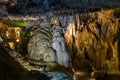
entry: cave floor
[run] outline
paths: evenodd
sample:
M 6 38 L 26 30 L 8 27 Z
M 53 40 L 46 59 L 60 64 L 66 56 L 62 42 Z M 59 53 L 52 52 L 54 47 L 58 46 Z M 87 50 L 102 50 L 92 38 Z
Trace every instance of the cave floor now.
M 56 80 L 56 77 L 59 80 L 61 79 L 60 75 L 61 76 L 65 78 L 67 79 L 65 80 L 72 80 L 74 72 L 73 74 L 73 72 L 71 68 L 66 68 L 63 66 L 58 66 L 52 70 L 50 71 L 48 71 L 44 73 L 40 73 L 39 71 L 33 70 L 29 71 L 27 70 L 23 67 L 22 67 L 20 63 L 14 60 L 14 58 L 10 56 L 6 50 L 2 47 L 0 45 L 0 80 Z M 89 80 L 118 80 L 120 79 L 120 75 L 119 74 L 117 75 L 111 75 L 97 76 L 96 79 L 92 78 L 89 78 Z M 78 75 L 76 80 L 84 80 L 86 79 L 82 79 L 82 77 Z M 69 76 L 66 76 L 67 75 Z

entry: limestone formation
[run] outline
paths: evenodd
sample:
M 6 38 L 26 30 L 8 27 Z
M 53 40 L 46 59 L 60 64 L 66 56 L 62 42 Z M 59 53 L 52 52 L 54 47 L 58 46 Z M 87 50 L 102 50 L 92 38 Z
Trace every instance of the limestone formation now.
M 62 31 L 61 26 L 57 25 L 53 25 L 55 26 L 51 26 L 56 28 L 54 29 L 52 35 L 53 33 L 53 40 L 52 38 L 53 43 L 52 44 L 53 48 L 56 52 L 57 58 L 57 62 L 61 65 L 65 65 L 63 66 L 69 67 L 69 54 L 66 48 L 65 41 L 63 36 L 61 32 Z
M 104 11 L 100 11 L 91 13 L 87 13 L 86 12 L 87 16 L 82 16 L 82 14 L 78 15 L 81 16 L 77 20 L 77 22 L 80 22 L 76 24 L 84 23 L 82 29 L 83 30 L 79 29 L 79 26 L 72 26 L 68 25 L 67 30 L 65 34 L 65 37 L 67 45 L 69 48 L 69 52 L 71 52 L 71 56 L 73 61 L 72 62 L 73 66 L 76 67 L 77 67 L 75 63 L 76 63 L 76 58 L 79 61 L 85 58 L 90 61 L 90 62 L 95 69 L 99 72 L 101 73 L 114 74 L 118 73 L 119 70 L 118 69 L 119 62 L 118 53 L 118 42 L 117 35 L 119 28 L 119 24 L 118 19 L 114 16 L 115 14 L 114 10 L 106 10 Z M 70 34 L 70 28 L 72 32 Z M 74 32 L 74 27 L 75 29 L 75 35 Z M 80 64 L 78 63 L 77 63 L 78 65 Z
M 50 35 L 50 31 L 48 31 L 50 26 L 45 22 L 44 21 L 42 22 L 38 22 L 41 24 L 34 26 L 33 27 L 31 33 L 31 38 L 28 45 L 28 56 L 33 59 L 37 60 L 50 61 L 56 61 L 55 57 L 55 53 L 52 48 L 51 44 L 52 40 L 51 42 L 51 36 L 53 35 Z
M 31 23 L 31 25 L 34 25 L 31 32 L 31 38 L 28 45 L 28 53 L 29 57 L 36 60 L 51 61 L 55 61 L 59 64 L 68 67 L 69 65 L 70 55 L 72 60 L 72 65 L 75 66 L 76 64 L 74 63 L 78 62 L 83 59 L 87 59 L 90 63 L 98 72 L 103 73 L 113 74 L 118 72 L 118 66 L 119 64 L 118 59 L 119 61 L 118 54 L 118 43 L 117 34 L 119 30 L 119 19 L 117 19 L 115 15 L 116 13 L 116 11 L 112 10 L 107 10 L 103 11 L 102 9 L 102 11 L 86 13 L 84 14 L 78 14 L 75 16 L 59 16 L 55 17 L 55 16 L 50 19 L 52 21 L 50 22 L 48 21 L 44 19 L 45 20 L 39 20 Z M 65 44 L 67 44 L 67 48 L 66 46 Z M 70 54 L 67 53 L 70 52 Z M 49 58 L 47 57 L 48 55 L 49 57 Z M 65 36 L 65 41 L 64 39 Z M 68 47 L 68 52 L 67 50 Z
M 66 48 L 64 37 L 63 38 L 62 26 L 60 26 L 59 22 L 54 19 L 57 19 L 53 17 L 53 19 L 51 19 L 51 22 L 48 22 L 45 18 L 44 20 L 40 20 L 33 22 L 29 22 L 29 24 L 31 27 L 31 34 L 30 32 L 31 37 L 29 42 L 28 45 L 28 54 L 27 56 L 32 59 L 37 60 L 41 60 L 47 62 L 56 62 L 60 65 L 65 65 L 63 66 L 69 67 L 69 56 L 68 52 Z

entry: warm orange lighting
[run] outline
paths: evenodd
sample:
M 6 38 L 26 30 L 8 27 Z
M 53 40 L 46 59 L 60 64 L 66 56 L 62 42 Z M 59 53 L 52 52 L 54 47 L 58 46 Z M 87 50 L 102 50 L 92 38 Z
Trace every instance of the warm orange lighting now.
M 0 36 L 0 42 L 3 42 L 3 40 Z
M 17 36 L 20 36 L 20 32 L 18 31 L 16 32 Z
M 17 39 L 16 42 L 19 42 L 21 40 Z
M 68 30 L 70 35 L 74 35 L 75 37 L 75 27 L 74 23 L 69 23 L 68 26 Z
M 21 28 L 17 28 L 15 29 L 16 37 L 16 42 L 20 42 L 20 36 Z
M 50 24 L 57 24 L 57 20 L 58 21 L 57 17 L 55 17 L 51 20 Z
M 8 39 L 10 35 L 10 31 L 6 31 L 6 36 Z
M 8 42 L 8 43 L 10 47 L 10 48 L 14 50 L 15 46 L 14 42 Z

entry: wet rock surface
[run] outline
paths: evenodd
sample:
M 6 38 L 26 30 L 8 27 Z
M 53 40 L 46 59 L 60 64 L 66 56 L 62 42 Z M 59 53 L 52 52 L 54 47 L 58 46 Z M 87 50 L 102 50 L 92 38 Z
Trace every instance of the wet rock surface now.
M 71 80 L 67 75 L 61 72 L 47 72 L 49 73 L 44 73 L 52 80 Z

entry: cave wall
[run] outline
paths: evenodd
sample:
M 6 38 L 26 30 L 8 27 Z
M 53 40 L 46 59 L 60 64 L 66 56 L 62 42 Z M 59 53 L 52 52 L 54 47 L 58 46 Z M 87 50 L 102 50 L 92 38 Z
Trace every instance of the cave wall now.
M 90 65 L 88 66 L 92 66 L 95 71 L 100 73 L 115 74 L 119 72 L 119 64 L 118 39 L 119 25 L 120 23 L 119 18 L 119 14 L 120 10 L 119 9 L 103 10 L 101 8 L 101 11 L 90 12 L 72 15 L 64 15 L 47 17 L 43 19 L 44 21 L 41 22 L 40 20 L 36 21 L 30 21 L 28 24 L 33 27 L 32 28 L 31 33 L 31 37 L 28 46 L 28 56 L 33 59 L 37 60 L 41 60 L 42 59 L 45 61 L 54 61 L 61 65 L 67 66 L 67 68 L 71 62 L 73 68 L 77 70 L 82 70 L 81 65 L 88 64 Z M 44 58 L 41 58 L 40 54 L 41 55 L 45 55 L 43 54 L 48 54 L 45 56 L 50 56 L 52 59 L 49 58 L 48 60 Z M 64 40 L 65 38 L 65 42 Z M 66 45 L 67 43 L 67 47 Z
M 116 74 L 118 71 L 119 62 L 118 53 L 118 39 L 117 37 L 119 29 L 119 19 L 115 17 L 116 13 L 116 11 L 114 10 L 101 10 L 101 11 L 89 13 L 83 14 L 79 14 L 74 16 L 74 20 L 73 22 L 68 24 L 67 29 L 67 30 L 64 36 L 65 36 L 66 41 L 69 51 L 71 55 L 72 63 L 73 67 L 76 68 L 76 64 L 77 66 L 81 66 L 80 62 L 84 59 L 88 60 L 90 63 L 95 69 L 97 71 L 101 73 L 114 74 Z

